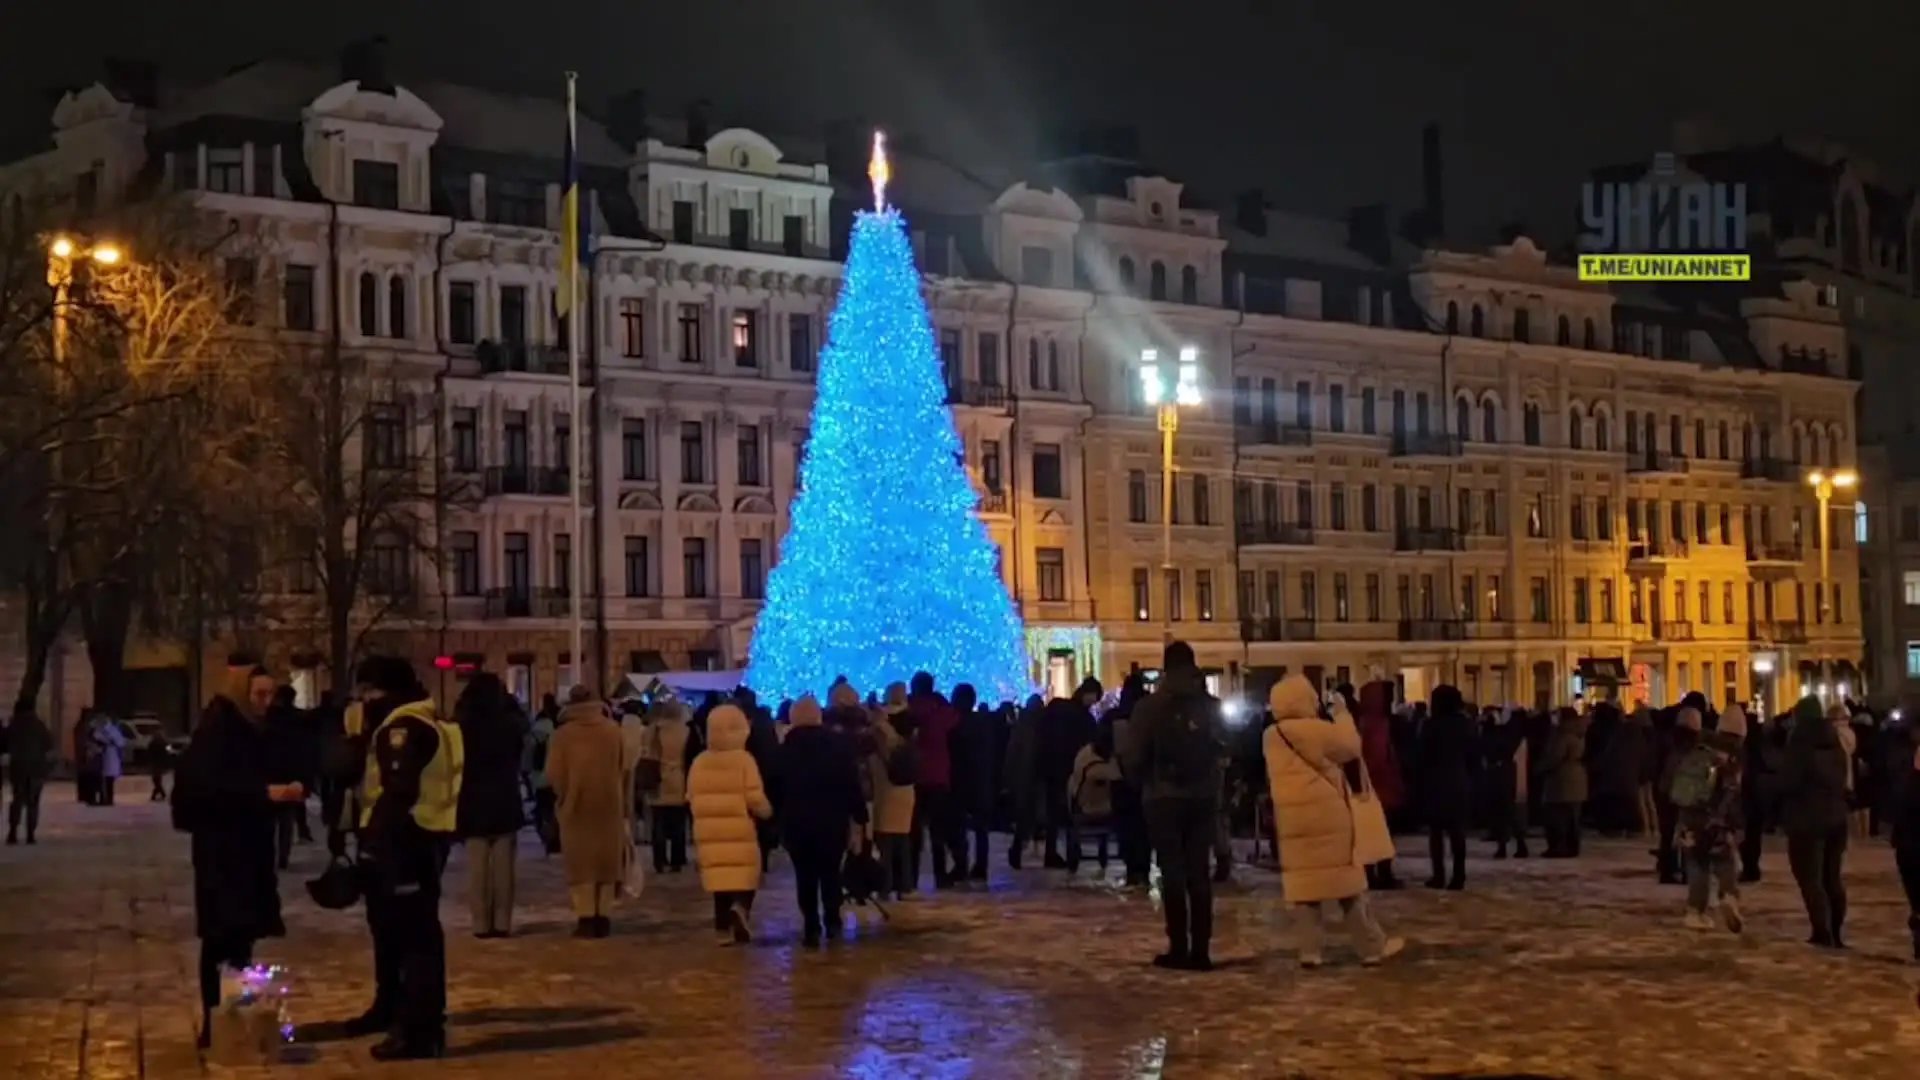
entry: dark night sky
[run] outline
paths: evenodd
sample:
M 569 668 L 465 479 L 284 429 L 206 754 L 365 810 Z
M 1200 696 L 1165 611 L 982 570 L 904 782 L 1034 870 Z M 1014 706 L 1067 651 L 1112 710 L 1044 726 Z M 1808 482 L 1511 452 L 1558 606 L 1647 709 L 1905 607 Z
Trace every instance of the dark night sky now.
M 1742 135 L 1802 134 L 1837 139 L 1902 178 L 1920 175 L 1920 147 L 1909 124 L 1920 106 L 1920 24 L 1909 3 L 1851 0 L 1755 5 L 1749 0 L 1495 0 L 1320 2 L 1305 0 L 698 0 L 688 3 L 599 0 L 334 0 L 282 10 L 240 0 L 92 0 L 78 8 L 26 0 L 0 39 L 0 117 L 8 143 L 44 122 L 45 108 L 12 106 L 38 89 L 88 80 L 103 53 L 152 57 L 165 68 L 209 74 L 260 56 L 329 57 L 339 42 L 370 33 L 388 34 L 401 83 L 411 73 L 559 95 L 563 68 L 579 69 L 586 102 L 639 85 L 663 114 L 691 97 L 712 97 L 720 121 L 815 132 L 824 117 L 857 115 L 915 129 L 954 155 L 1020 160 L 1054 119 L 1136 123 L 1152 160 L 1217 197 L 1255 185 L 1288 208 L 1328 211 L 1383 198 L 1404 210 L 1417 194 L 1419 126 L 1430 119 L 1444 125 L 1452 234 L 1481 238 L 1504 220 L 1568 221 L 1583 166 L 1642 158 L 1667 147 L 1673 121 L 1700 117 Z M 85 10 L 79 33 L 41 24 L 62 10 Z

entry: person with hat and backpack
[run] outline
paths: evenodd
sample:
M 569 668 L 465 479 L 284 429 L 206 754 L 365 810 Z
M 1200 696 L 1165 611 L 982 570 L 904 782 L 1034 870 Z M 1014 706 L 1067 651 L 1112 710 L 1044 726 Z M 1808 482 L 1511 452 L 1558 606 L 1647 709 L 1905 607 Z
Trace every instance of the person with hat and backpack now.
M 438 1058 L 444 1054 L 446 997 L 445 941 L 439 913 L 442 875 L 455 830 L 464 768 L 464 742 L 459 727 L 442 719 L 411 665 L 399 658 L 374 658 L 364 663 L 358 681 L 367 689 L 367 765 L 362 787 L 359 853 L 374 954 L 376 985 L 374 1006 L 346 1026 L 351 1035 L 387 1031 L 387 1038 L 370 1051 L 376 1061 Z
M 870 727 L 873 752 L 871 760 L 872 824 L 878 857 L 886 872 L 885 890 L 897 900 L 905 900 L 918 888 L 912 865 L 911 849 L 919 768 L 915 720 L 908 707 L 907 685 L 896 682 L 887 687 L 884 705 L 878 711 Z
M 1685 924 L 1689 929 L 1710 930 L 1716 925 L 1708 910 L 1713 883 L 1719 884 L 1718 920 L 1736 934 L 1744 928 L 1739 906 L 1737 853 L 1744 828 L 1742 756 L 1747 725 L 1743 711 L 1736 704 L 1720 715 L 1716 728 L 1685 752 L 1674 766 L 1667 796 L 1677 813 L 1677 836 L 1688 888 Z M 1684 708 L 1678 726 L 1697 731 L 1701 720 L 1696 709 Z

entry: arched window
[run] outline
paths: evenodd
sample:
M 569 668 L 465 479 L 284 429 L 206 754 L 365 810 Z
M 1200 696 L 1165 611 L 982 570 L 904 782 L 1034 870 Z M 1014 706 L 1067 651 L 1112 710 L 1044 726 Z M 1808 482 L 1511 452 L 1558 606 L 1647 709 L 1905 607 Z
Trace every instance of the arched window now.
M 1591 318 L 1586 318 L 1583 323 L 1582 348 L 1591 351 L 1598 349 L 1597 327 L 1595 321 Z
M 1840 455 L 1839 434 L 1838 426 L 1829 427 L 1827 434 L 1827 455 L 1828 465 L 1837 466 L 1844 464 Z
M 1570 449 L 1583 449 L 1584 439 L 1583 435 L 1584 427 L 1583 419 L 1580 409 L 1576 406 L 1569 409 L 1568 420 L 1568 444 Z
M 1196 267 L 1189 265 L 1182 268 L 1181 276 L 1181 302 L 1190 305 L 1199 304 L 1199 274 Z
M 1499 443 L 1498 416 L 1498 407 L 1492 399 L 1483 400 L 1481 407 L 1482 419 L 1482 435 L 1485 442 L 1492 443 Z
M 1571 326 L 1569 318 L 1564 315 L 1557 317 L 1556 330 L 1556 344 L 1564 347 L 1572 345 Z
M 1056 340 L 1048 340 L 1047 351 L 1046 389 L 1053 391 L 1059 391 L 1062 385 L 1059 348 Z
M 370 271 L 361 273 L 358 282 L 357 296 L 358 302 L 358 324 L 361 335 L 365 337 L 375 337 L 379 334 L 378 299 L 379 288 L 377 276 Z
M 388 282 L 388 328 L 389 336 L 396 339 L 403 339 L 407 337 L 407 307 L 408 295 L 405 278 L 399 275 L 393 275 Z
M 1471 405 L 1468 399 L 1463 396 L 1456 400 L 1454 433 L 1463 440 L 1470 439 L 1472 435 L 1471 428 Z
M 1797 464 L 1803 461 L 1804 451 L 1801 430 L 1797 424 L 1790 431 L 1790 460 Z
M 1593 422 L 1594 450 L 1604 452 L 1610 450 L 1611 442 L 1611 419 L 1608 413 L 1596 406 L 1592 414 Z
M 1459 306 L 1457 302 L 1449 301 L 1447 305 L 1445 326 L 1447 334 L 1451 335 L 1459 333 Z
M 1527 446 L 1542 446 L 1541 414 L 1539 406 L 1535 403 L 1529 402 L 1523 406 L 1523 439 Z
M 1151 300 L 1162 301 L 1167 300 L 1167 288 L 1168 284 L 1166 266 L 1161 262 L 1156 260 L 1151 264 L 1149 290 Z
M 1123 292 L 1132 292 L 1136 285 L 1136 270 L 1134 262 L 1130 257 L 1122 256 L 1118 261 L 1117 267 L 1119 286 Z
M 1523 307 L 1515 310 L 1513 318 L 1512 337 L 1514 341 L 1524 343 L 1531 341 L 1530 311 Z
M 1471 307 L 1469 319 L 1469 335 L 1476 338 L 1484 337 L 1485 329 L 1484 312 L 1480 305 L 1476 304 Z
M 1842 270 L 1851 273 L 1858 273 L 1861 268 L 1862 253 L 1861 248 L 1861 225 L 1859 208 L 1856 200 L 1849 194 L 1841 199 L 1838 237 Z

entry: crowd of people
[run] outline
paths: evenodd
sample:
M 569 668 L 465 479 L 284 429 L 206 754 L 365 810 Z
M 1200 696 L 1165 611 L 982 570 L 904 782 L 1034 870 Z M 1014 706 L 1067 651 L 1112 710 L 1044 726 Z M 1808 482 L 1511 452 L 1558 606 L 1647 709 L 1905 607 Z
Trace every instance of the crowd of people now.
M 449 709 L 439 709 L 405 661 L 374 657 L 356 669 L 354 699 L 337 709 L 301 710 L 263 669 L 239 670 L 212 698 L 180 762 L 172 803 L 175 826 L 191 834 L 203 1004 L 211 1016 L 224 968 L 249 964 L 257 941 L 284 933 L 277 882 L 318 793 L 330 864 L 307 890 L 327 907 L 364 906 L 373 952 L 375 999 L 347 1030 L 388 1036 L 374 1050 L 379 1059 L 435 1057 L 444 1049 L 445 949 L 438 908 L 449 850 L 463 847 L 473 935 L 486 940 L 513 933 L 517 848 L 527 828 L 564 867 L 579 938 L 607 938 L 616 902 L 641 888 L 643 846 L 657 875 L 696 866 L 722 946 L 752 942 L 755 898 L 778 850 L 792 866 L 805 949 L 841 937 L 847 902 L 909 900 L 920 888 L 959 889 L 988 877 L 989 833 L 1009 830 L 1012 868 L 1037 847 L 1045 867 L 1066 873 L 1117 856 L 1126 888 L 1146 888 L 1156 867 L 1167 946 L 1152 962 L 1184 972 L 1211 969 L 1213 885 L 1230 874 L 1236 832 L 1271 849 L 1305 968 L 1322 966 L 1322 915 L 1339 910 L 1363 964 L 1383 963 L 1404 948 L 1368 904 L 1371 892 L 1398 888 L 1395 834 L 1426 835 L 1429 889 L 1465 889 L 1472 833 L 1483 832 L 1495 859 L 1530 857 L 1530 822 L 1539 822 L 1545 859 L 1579 858 L 1584 834 L 1645 837 L 1657 880 L 1686 888 L 1675 904 L 1688 929 L 1743 931 L 1739 886 L 1761 878 L 1764 833 L 1785 833 L 1788 868 L 1804 900 L 1812 946 L 1844 949 L 1848 906 L 1841 870 L 1850 841 L 1889 830 L 1908 897 L 1916 961 L 1920 944 L 1920 739 L 1910 726 L 1809 697 L 1772 722 L 1691 694 L 1672 708 L 1623 710 L 1607 700 L 1540 713 L 1472 705 L 1450 685 L 1409 706 L 1386 681 L 1322 691 L 1297 674 L 1271 687 L 1265 710 L 1238 723 L 1210 692 L 1187 644 L 1170 643 L 1157 679 L 1133 673 L 1113 696 L 1091 678 L 1068 697 L 986 707 L 966 684 L 942 693 L 925 673 L 881 688 L 837 682 L 821 700 L 809 695 L 768 708 L 746 690 L 693 707 L 673 696 L 609 704 L 581 686 L 529 714 L 494 674 L 474 673 Z M 33 813 L 53 742 L 24 702 L 7 729 L 14 823 Z

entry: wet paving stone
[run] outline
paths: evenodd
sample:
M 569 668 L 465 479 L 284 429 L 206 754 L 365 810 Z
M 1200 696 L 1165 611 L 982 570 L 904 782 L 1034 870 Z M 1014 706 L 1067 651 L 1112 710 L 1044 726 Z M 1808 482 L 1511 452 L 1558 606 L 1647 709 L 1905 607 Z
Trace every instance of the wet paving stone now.
M 1851 951 L 1836 955 L 1811 950 L 1781 853 L 1768 853 L 1768 880 L 1746 892 L 1747 935 L 1700 934 L 1680 928 L 1681 891 L 1652 882 L 1644 843 L 1598 840 L 1580 861 L 1473 862 L 1465 893 L 1408 889 L 1377 897 L 1381 919 L 1410 945 L 1394 962 L 1369 970 L 1336 943 L 1321 971 L 1300 971 L 1275 877 L 1246 868 L 1221 892 L 1216 973 L 1166 974 L 1145 964 L 1159 944 L 1153 899 L 1095 877 L 997 865 L 991 883 L 894 905 L 890 922 L 867 910 L 850 915 L 848 940 L 815 954 L 800 949 L 789 874 L 779 860 L 755 911 L 759 939 L 749 948 L 717 948 L 696 871 L 657 878 L 618 914 L 611 940 L 574 941 L 560 860 L 542 858 L 530 836 L 522 846 L 516 937 L 484 942 L 469 936 L 459 856 L 449 870 L 450 1058 L 432 1065 L 374 1065 L 363 1040 L 334 1039 L 328 1025 L 358 1013 L 370 1000 L 370 957 L 360 913 L 318 910 L 300 887 L 325 861 L 319 847 L 303 847 L 282 886 L 290 934 L 260 952 L 296 973 L 295 1011 L 313 1058 L 268 1070 L 206 1067 L 207 1074 L 327 1078 L 374 1073 L 512 1080 L 915 1078 L 1360 1080 L 1439 1077 L 1643 1080 L 1835 1078 L 1909 1080 L 1920 1073 L 1920 1014 L 1900 892 L 1884 842 L 1863 842 L 1849 859 Z M 164 1080 L 205 1075 L 193 1046 L 194 998 L 191 892 L 185 840 L 169 831 L 163 806 L 80 807 L 53 799 L 39 845 L 0 848 L 0 1079 Z

